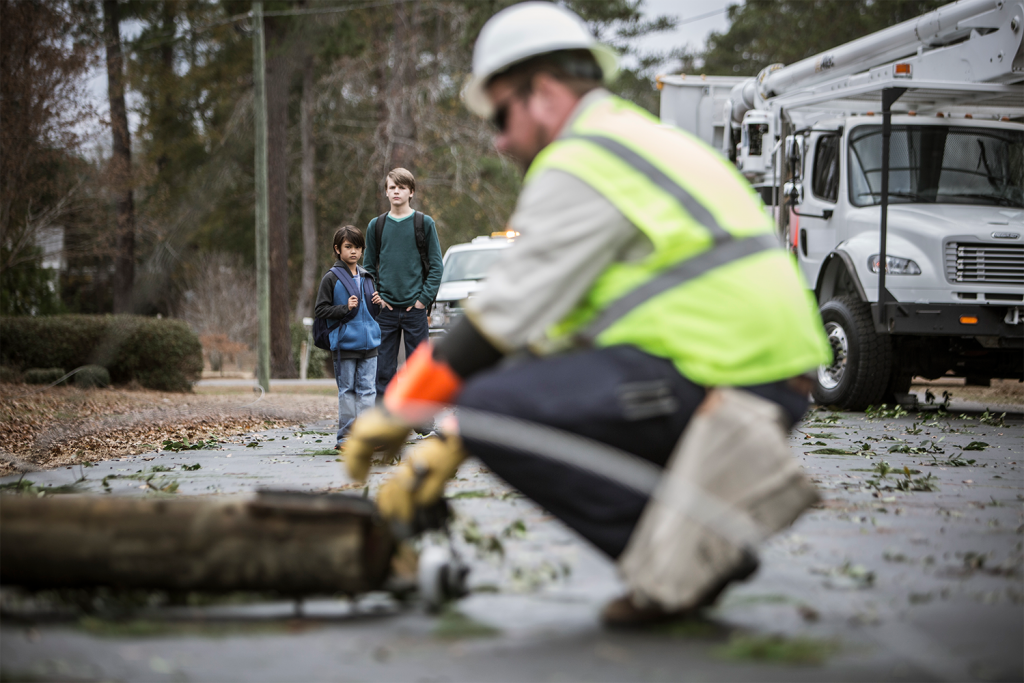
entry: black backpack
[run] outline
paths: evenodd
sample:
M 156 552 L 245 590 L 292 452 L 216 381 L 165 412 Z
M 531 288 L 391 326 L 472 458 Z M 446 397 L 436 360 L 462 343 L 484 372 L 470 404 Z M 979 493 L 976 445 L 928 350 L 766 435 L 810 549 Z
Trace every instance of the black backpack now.
M 425 281 L 429 272 L 429 263 L 427 253 L 427 239 L 424 224 L 424 213 L 415 210 L 413 222 L 415 242 L 420 258 L 423 280 Z M 378 271 L 380 267 L 380 252 L 384 226 L 388 213 L 386 212 L 377 217 L 375 224 L 375 254 Z M 423 302 L 429 314 L 434 302 Z
M 340 321 L 332 321 L 326 318 L 315 316 L 312 329 L 313 340 L 314 346 L 323 350 L 331 351 L 330 339 L 329 335 L 331 330 L 338 326 Z M 336 267 L 332 267 L 329 272 L 333 272 L 340 279 L 341 273 Z

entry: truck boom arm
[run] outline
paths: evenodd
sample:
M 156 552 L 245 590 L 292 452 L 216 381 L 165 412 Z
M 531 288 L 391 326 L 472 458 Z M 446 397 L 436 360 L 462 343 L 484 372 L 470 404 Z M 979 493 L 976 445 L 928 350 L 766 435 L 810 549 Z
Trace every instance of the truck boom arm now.
M 933 48 L 948 45 L 968 37 L 973 29 L 996 29 L 1000 22 L 999 10 L 1003 8 L 1005 0 L 964 0 L 941 8 L 805 59 L 788 66 L 770 66 L 758 78 L 758 95 L 763 100 L 788 93 L 824 80 L 867 70 L 913 54 L 923 48 Z

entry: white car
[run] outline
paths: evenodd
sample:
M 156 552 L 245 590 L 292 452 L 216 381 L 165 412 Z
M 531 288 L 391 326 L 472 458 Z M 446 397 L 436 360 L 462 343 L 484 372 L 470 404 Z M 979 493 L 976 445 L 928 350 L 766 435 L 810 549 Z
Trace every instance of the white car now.
M 503 250 L 511 244 L 518 233 L 509 230 L 475 238 L 470 242 L 451 246 L 446 252 L 443 258 L 443 273 L 438 293 L 429 320 L 429 332 L 431 337 L 443 336 L 462 315 L 462 302 L 481 288 L 488 270 L 500 256 Z

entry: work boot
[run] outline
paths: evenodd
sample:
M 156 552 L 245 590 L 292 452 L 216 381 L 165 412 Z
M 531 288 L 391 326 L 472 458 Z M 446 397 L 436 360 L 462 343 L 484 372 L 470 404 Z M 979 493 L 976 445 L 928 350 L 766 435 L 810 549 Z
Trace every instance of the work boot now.
M 654 602 L 642 599 L 632 592 L 615 599 L 605 605 L 601 613 L 601 621 L 608 628 L 639 628 L 677 620 L 696 615 L 701 610 L 714 604 L 730 583 L 746 580 L 755 573 L 759 565 L 757 558 L 750 551 L 744 552 L 741 563 L 736 569 L 709 589 L 694 605 L 678 609 L 666 609 Z

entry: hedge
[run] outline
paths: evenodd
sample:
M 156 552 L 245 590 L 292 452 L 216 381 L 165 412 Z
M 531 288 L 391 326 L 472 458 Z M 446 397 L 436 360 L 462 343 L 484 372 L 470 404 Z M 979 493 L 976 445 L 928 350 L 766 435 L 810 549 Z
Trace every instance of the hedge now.
M 109 387 L 111 380 L 109 373 L 105 367 L 97 365 L 87 365 L 80 368 L 73 378 L 76 386 L 87 389 L 92 388 L 100 388 Z
M 63 368 L 34 368 L 26 371 L 24 375 L 25 382 L 29 384 L 48 384 L 55 383 L 67 374 Z
M 100 365 L 109 371 L 111 382 L 122 384 L 135 380 L 145 387 L 165 391 L 189 391 L 203 369 L 202 349 L 198 338 L 183 321 L 135 316 L 57 315 L 59 316 L 0 317 L 0 364 L 19 369 L 61 367 L 71 369 L 90 364 Z

